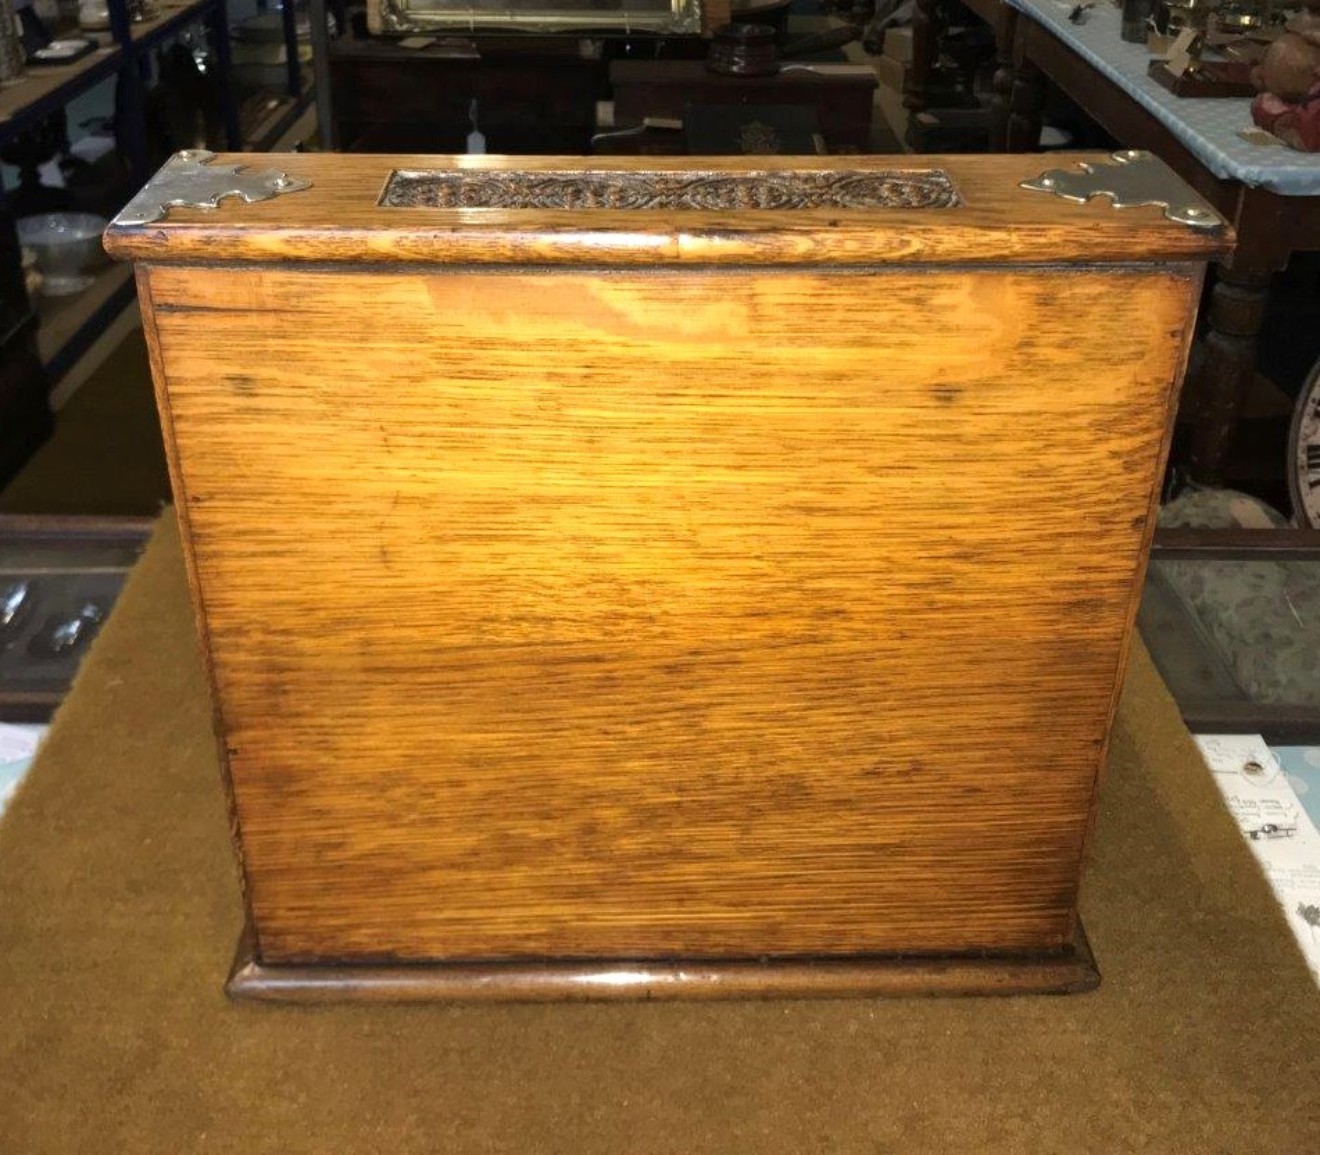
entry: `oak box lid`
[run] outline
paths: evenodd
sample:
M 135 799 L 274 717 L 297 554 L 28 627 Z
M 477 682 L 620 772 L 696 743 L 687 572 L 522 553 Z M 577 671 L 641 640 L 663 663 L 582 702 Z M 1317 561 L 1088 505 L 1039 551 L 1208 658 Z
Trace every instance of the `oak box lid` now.
M 112 256 L 135 260 L 233 263 L 710 265 L 715 264 L 971 264 L 1142 263 L 1204 260 L 1230 248 L 1233 234 L 1213 210 L 1159 161 L 1145 153 L 975 156 L 719 157 L 622 158 L 295 154 L 261 156 L 191 152 L 174 156 L 109 226 L 105 244 Z

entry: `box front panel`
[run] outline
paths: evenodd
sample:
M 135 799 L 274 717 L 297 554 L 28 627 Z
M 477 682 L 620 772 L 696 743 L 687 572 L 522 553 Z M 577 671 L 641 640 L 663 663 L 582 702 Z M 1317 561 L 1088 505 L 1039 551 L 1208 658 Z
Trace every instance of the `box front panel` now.
M 929 270 L 870 274 L 785 271 L 387 273 L 153 268 L 148 274 L 181 492 L 207 627 L 260 949 L 265 960 L 717 956 L 1046 948 L 1067 938 L 1092 790 L 1102 752 L 1195 278 L 1174 273 Z

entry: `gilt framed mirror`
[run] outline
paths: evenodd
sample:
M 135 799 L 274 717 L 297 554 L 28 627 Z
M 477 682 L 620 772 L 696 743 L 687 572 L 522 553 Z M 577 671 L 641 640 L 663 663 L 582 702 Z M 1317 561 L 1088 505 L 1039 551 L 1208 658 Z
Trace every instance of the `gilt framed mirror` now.
M 373 34 L 409 34 L 421 32 L 471 33 L 481 31 L 556 32 L 611 32 L 667 34 L 671 35 L 698 34 L 702 29 L 702 0 L 372 0 L 368 6 L 369 26 Z

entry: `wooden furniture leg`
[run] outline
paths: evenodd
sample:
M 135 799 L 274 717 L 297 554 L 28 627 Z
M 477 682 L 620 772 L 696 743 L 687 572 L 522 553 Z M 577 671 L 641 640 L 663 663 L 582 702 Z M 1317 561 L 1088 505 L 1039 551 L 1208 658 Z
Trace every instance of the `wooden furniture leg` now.
M 989 145 L 992 152 L 1008 152 L 1009 121 L 1015 75 L 1013 54 L 1018 15 L 1016 10 L 1005 4 L 1001 4 L 994 26 L 996 49 L 992 88 L 991 109 L 992 115 Z
M 1203 357 L 1186 385 L 1182 406 L 1183 421 L 1192 426 L 1187 462 L 1188 475 L 1194 480 L 1205 483 L 1220 481 L 1244 399 L 1256 372 L 1257 341 L 1263 322 L 1273 274 L 1287 266 L 1298 230 L 1291 203 L 1261 189 L 1243 189 L 1232 220 L 1239 240 L 1233 255 L 1216 265 L 1216 278 L 1206 314 Z
M 1205 355 L 1193 380 L 1189 382 L 1185 410 L 1193 427 L 1187 467 L 1192 478 L 1199 482 L 1214 482 L 1220 477 L 1244 397 L 1255 373 L 1257 338 L 1263 322 L 1271 275 L 1259 270 L 1242 271 L 1220 263 L 1211 296 L 1205 336 Z
M 1033 61 L 1026 56 L 1020 44 L 1015 42 L 1012 53 L 1012 68 L 1005 143 L 1008 152 L 1035 152 L 1039 147 L 1044 91 L 1044 77 Z
M 912 21 L 912 35 L 913 53 L 904 82 L 903 104 L 912 116 L 928 108 L 930 100 L 930 86 L 938 57 L 939 28 L 936 8 L 939 0 L 915 0 Z

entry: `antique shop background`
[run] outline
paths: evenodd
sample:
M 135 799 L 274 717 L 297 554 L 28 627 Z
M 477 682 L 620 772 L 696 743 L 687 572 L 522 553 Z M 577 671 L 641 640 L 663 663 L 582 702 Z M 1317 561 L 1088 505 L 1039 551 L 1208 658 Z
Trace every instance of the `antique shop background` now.
M 701 62 L 708 46 L 700 37 L 673 37 L 668 51 L 618 31 L 590 38 L 551 30 L 514 43 L 436 30 L 403 41 L 372 38 L 363 12 L 348 5 L 282 7 L 259 0 L 72 3 L 37 0 L 19 20 L 28 57 L 49 37 L 96 39 L 90 53 L 55 67 L 32 62 L 0 86 L 0 146 L 5 194 L 0 246 L 4 338 L 0 376 L 0 594 L 28 574 L 44 599 L 42 621 L 66 625 L 67 647 L 37 653 L 27 635 L 0 645 L 0 807 L 18 790 L 57 707 L 171 494 L 129 267 L 102 260 L 90 243 L 65 281 L 23 236 L 50 214 L 84 214 L 55 224 L 86 243 L 169 153 L 186 146 L 257 152 L 337 147 L 370 150 L 682 152 L 694 137 L 708 152 L 745 144 Z M 1320 580 L 1320 551 L 1295 498 L 1294 412 L 1314 391 L 1320 355 L 1320 265 L 1300 242 L 1263 281 L 1253 367 L 1221 456 L 1198 460 L 1193 429 L 1181 422 L 1166 486 L 1162 528 L 1219 532 L 1168 536 L 1154 555 L 1141 617 L 1143 638 L 1197 738 L 1209 774 L 1269 880 L 1316 980 L 1320 982 Z M 785 54 L 804 67 L 824 66 L 817 91 L 784 95 L 791 71 L 758 89 L 754 109 L 787 143 L 783 151 L 890 152 L 989 151 L 1030 124 L 1032 140 L 1058 164 L 1072 148 L 1150 147 L 1150 132 L 1103 83 L 1076 80 L 1044 49 L 1037 65 L 1014 58 L 1003 27 L 1006 7 L 985 2 L 907 5 L 797 1 L 756 11 L 800 43 Z M 1117 7 L 1014 0 L 1014 10 L 1059 37 L 1077 60 L 1108 76 L 1087 46 L 1119 41 Z M 1239 135 L 1251 129 L 1245 96 L 1218 108 Z M 1225 350 L 1212 341 L 1194 354 L 1193 374 Z M 1284 150 L 1261 143 L 1259 164 L 1266 169 Z M 672 95 L 675 85 L 697 85 L 701 99 Z M 1307 194 L 1320 202 L 1320 161 Z

